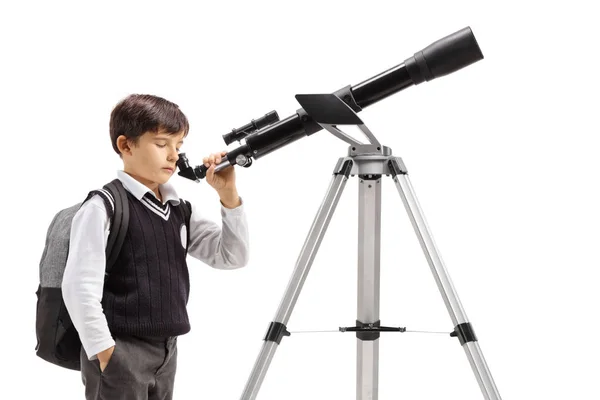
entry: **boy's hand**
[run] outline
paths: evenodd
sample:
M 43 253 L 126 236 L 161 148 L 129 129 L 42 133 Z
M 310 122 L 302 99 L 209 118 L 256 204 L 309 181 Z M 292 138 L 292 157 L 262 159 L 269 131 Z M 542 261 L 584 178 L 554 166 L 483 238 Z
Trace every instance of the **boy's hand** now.
M 237 191 L 235 180 L 235 167 L 233 166 L 224 169 L 216 173 L 215 170 L 216 165 L 220 164 L 225 153 L 227 152 L 223 151 L 219 153 L 214 153 L 203 159 L 203 164 L 209 168 L 206 173 L 206 180 L 218 193 L 221 201 L 225 207 L 234 208 L 241 204 Z
M 114 351 L 115 346 L 113 346 L 97 354 L 97 357 L 99 361 L 100 365 L 101 372 L 105 372 L 104 371 L 110 360 Z

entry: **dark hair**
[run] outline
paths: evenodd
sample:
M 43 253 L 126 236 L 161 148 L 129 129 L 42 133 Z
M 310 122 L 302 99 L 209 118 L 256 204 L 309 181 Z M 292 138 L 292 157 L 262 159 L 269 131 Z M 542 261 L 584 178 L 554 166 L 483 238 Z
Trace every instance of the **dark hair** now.
M 136 144 L 141 136 L 147 132 L 151 132 L 158 133 L 159 130 L 163 130 L 170 134 L 175 134 L 183 132 L 186 137 L 189 131 L 189 123 L 187 118 L 179 108 L 179 106 L 163 98 L 157 96 L 145 94 L 132 94 L 121 100 L 114 108 L 111 113 L 109 127 L 111 142 L 114 150 L 120 155 L 120 152 L 117 146 L 117 138 L 122 135 L 126 137 Z

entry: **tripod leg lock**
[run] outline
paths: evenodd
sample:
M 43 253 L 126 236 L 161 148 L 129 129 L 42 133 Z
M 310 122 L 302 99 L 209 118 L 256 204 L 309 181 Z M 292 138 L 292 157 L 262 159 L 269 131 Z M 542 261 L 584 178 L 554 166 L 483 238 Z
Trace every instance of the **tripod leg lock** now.
M 400 158 L 397 158 L 389 160 L 388 164 L 388 168 L 394 179 L 397 175 L 404 175 L 408 174 L 407 168 L 406 167 L 403 162 Z
M 273 341 L 280 345 L 281 339 L 285 336 L 290 336 L 290 332 L 288 332 L 286 326 L 279 322 L 271 322 L 271 323 L 267 332 L 264 339 L 266 341 Z
M 449 335 L 453 337 L 458 337 L 462 347 L 466 343 L 476 341 L 478 340 L 472 327 L 471 323 L 464 323 L 456 326 L 454 332 Z
M 340 160 L 336 166 L 335 168 L 334 175 L 343 175 L 347 178 L 349 177 L 352 170 L 354 164 L 352 160 L 347 159 L 345 160 Z

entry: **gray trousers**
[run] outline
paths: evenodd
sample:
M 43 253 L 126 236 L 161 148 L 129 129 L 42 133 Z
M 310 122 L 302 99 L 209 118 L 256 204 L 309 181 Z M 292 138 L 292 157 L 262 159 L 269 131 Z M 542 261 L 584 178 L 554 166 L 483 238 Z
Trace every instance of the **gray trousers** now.
M 118 336 L 114 338 L 116 343 L 113 354 L 103 372 L 100 368 L 99 360 L 89 360 L 84 350 L 81 351 L 81 370 L 82 380 L 85 387 L 85 400 L 173 400 L 173 389 L 177 363 L 177 338 L 155 339 L 141 338 L 130 336 Z

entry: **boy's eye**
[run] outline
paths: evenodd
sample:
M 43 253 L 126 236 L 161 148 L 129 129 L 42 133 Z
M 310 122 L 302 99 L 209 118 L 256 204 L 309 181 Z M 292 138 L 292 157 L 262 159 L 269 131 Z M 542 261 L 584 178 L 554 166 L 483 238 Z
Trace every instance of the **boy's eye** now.
M 166 144 L 157 144 L 159 143 L 155 144 L 160 148 L 162 148 L 166 147 Z M 179 152 L 180 150 L 180 148 L 176 148 L 176 151 Z

